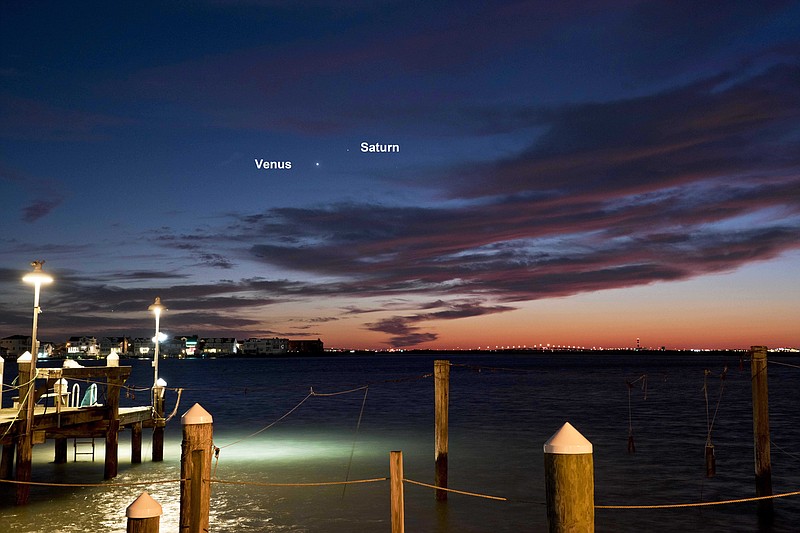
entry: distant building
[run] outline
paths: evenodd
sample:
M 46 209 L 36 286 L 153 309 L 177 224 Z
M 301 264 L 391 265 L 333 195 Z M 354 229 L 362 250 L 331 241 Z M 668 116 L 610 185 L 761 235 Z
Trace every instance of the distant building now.
M 205 356 L 211 355 L 212 356 L 235 355 L 238 353 L 239 344 L 235 338 L 206 338 L 199 343 L 202 344 L 202 355 Z
M 27 351 L 30 351 L 31 347 L 31 336 L 19 335 L 13 335 L 0 339 L 0 346 L 6 350 L 6 355 L 11 356 L 17 356 L 21 355 Z
M 182 351 L 184 357 L 195 357 L 197 352 L 197 348 L 199 340 L 197 335 L 190 336 L 184 336 L 180 338 L 183 343 L 183 353 Z
M 102 357 L 106 357 L 112 353 L 123 356 L 128 356 L 133 349 L 133 340 L 127 337 L 101 337 L 98 341 L 99 345 L 100 355 Z
M 319 339 L 315 340 L 289 340 L 288 349 L 288 353 L 313 354 L 322 354 L 324 350 L 323 342 Z
M 159 348 L 159 355 L 165 357 L 182 357 L 185 352 L 185 345 L 182 337 L 171 337 L 173 338 L 168 338 L 161 342 Z
M 289 339 L 275 337 L 267 339 L 250 338 L 242 342 L 242 354 L 247 356 L 262 355 L 276 355 L 288 353 L 289 348 Z
M 83 336 L 74 336 L 69 338 L 66 344 L 67 357 L 79 357 L 100 358 L 100 345 L 95 337 Z
M 151 338 L 145 338 L 137 337 L 132 340 L 133 344 L 133 352 L 132 357 L 139 358 L 143 358 L 152 357 L 154 350 L 154 346 Z

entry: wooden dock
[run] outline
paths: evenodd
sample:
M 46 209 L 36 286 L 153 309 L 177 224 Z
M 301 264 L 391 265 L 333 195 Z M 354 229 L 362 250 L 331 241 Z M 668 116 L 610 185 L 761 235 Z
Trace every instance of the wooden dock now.
M 104 480 L 117 476 L 119 431 L 131 428 L 131 463 L 141 463 L 142 428 L 151 426 L 157 432 L 164 432 L 163 408 L 157 412 L 152 405 L 119 408 L 120 389 L 131 374 L 131 366 L 97 366 L 70 368 L 35 368 L 36 379 L 32 381 L 30 364 L 21 364 L 19 377 L 21 405 L 13 408 L 0 409 L 0 442 L 3 454 L 0 463 L 0 478 L 17 480 L 17 504 L 27 503 L 30 487 L 24 482 L 31 481 L 32 447 L 49 439 L 55 439 L 55 463 L 67 463 L 67 440 L 85 441 L 101 438 L 105 442 Z M 67 394 L 55 391 L 54 387 L 62 378 L 84 384 L 84 389 L 91 383 L 96 384 L 99 390 L 98 399 L 103 403 L 84 407 L 68 406 Z M 30 385 L 34 385 L 34 401 L 33 416 L 29 426 L 25 400 L 28 396 Z M 153 458 L 162 457 L 163 450 L 155 450 L 155 446 L 164 444 L 162 439 L 154 439 Z M 53 405 L 45 405 L 52 400 Z

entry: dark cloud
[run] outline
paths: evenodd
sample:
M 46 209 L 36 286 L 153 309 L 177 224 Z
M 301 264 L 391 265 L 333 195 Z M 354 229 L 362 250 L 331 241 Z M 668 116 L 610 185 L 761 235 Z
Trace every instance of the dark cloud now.
M 713 178 L 729 181 L 743 177 L 769 177 L 777 173 L 791 172 L 800 165 L 800 141 L 796 136 L 796 125 L 800 117 L 800 63 L 778 65 L 763 74 L 719 90 L 731 77 L 722 76 L 696 83 L 688 87 L 639 98 L 596 104 L 570 106 L 540 111 L 539 118 L 528 125 L 543 127 L 546 131 L 535 139 L 527 150 L 505 160 L 460 168 L 449 177 L 447 188 L 453 198 L 546 193 L 557 199 L 576 196 L 603 197 L 644 192 L 683 185 Z
M 514 159 L 470 168 L 448 177 L 445 183 L 454 199 L 471 198 L 460 207 L 408 207 L 348 203 L 316 209 L 275 209 L 260 215 L 242 217 L 231 229 L 245 240 L 263 241 L 249 249 L 254 257 L 286 269 L 348 279 L 329 286 L 344 295 L 376 296 L 427 291 L 436 294 L 490 294 L 502 300 L 517 301 L 688 278 L 712 272 L 728 272 L 752 261 L 767 260 L 799 246 L 794 236 L 800 228 L 800 149 L 796 132 L 800 109 L 800 68 L 784 65 L 717 91 L 726 76 L 649 97 L 588 106 L 582 105 L 539 113 L 549 124 L 549 131 Z M 409 325 L 407 320 L 374 323 L 383 330 Z M 320 284 L 303 290 L 324 290 Z
M 496 305 L 496 306 L 484 306 L 480 301 L 469 301 L 451 304 L 448 308 L 428 313 L 421 313 L 404 316 L 395 316 L 383 319 L 373 323 L 366 323 L 366 328 L 370 330 L 385 333 L 390 335 L 389 345 L 397 348 L 418 345 L 438 340 L 438 334 L 431 332 L 424 332 L 418 324 L 434 320 L 450 320 L 504 312 L 513 310 L 513 307 Z M 445 307 L 449 305 L 442 301 L 432 303 L 437 307 Z M 424 305 L 424 309 L 434 308 L 430 305 Z
M 59 199 L 50 199 L 38 200 L 23 208 L 22 212 L 23 212 L 22 220 L 25 222 L 34 222 L 45 216 L 62 203 L 62 199 L 58 198 Z

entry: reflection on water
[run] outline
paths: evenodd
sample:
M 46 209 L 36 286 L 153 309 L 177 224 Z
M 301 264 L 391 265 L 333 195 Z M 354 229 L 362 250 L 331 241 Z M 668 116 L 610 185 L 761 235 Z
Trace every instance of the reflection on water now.
M 695 502 L 746 497 L 754 493 L 749 371 L 735 371 L 739 361 L 723 357 L 560 356 L 548 357 L 454 357 L 453 362 L 520 370 L 516 372 L 457 367 L 451 370 L 449 481 L 453 488 L 507 497 L 510 501 L 500 502 L 450 494 L 446 504 L 437 503 L 431 490 L 413 485 L 405 485 L 407 531 L 466 532 L 542 531 L 546 529 L 542 444 L 567 420 L 594 443 L 596 504 L 647 504 Z M 433 482 L 433 382 L 428 378 L 389 381 L 429 374 L 433 357 L 374 358 L 186 361 L 165 360 L 161 368 L 171 386 L 184 386 L 179 414 L 198 401 L 214 416 L 214 442 L 222 449 L 211 470 L 218 479 L 237 482 L 298 483 L 388 477 L 390 450 L 403 450 L 406 478 Z M 155 483 L 180 477 L 180 425 L 178 417 L 168 424 L 163 463 L 150 463 L 150 444 L 145 433 L 142 465 L 130 465 L 130 434 L 121 433 L 118 477 L 103 487 L 32 488 L 30 506 L 13 508 L 13 487 L 1 484 L 0 532 L 35 532 L 126 531 L 125 509 L 146 489 L 162 506 L 161 531 L 178 531 L 179 483 Z M 346 486 L 294 487 L 212 484 L 211 531 L 264 532 L 384 532 L 389 530 L 389 482 L 379 482 Z M 758 530 L 754 503 L 709 508 L 641 511 L 597 510 L 597 532 Z M 799 442 L 797 369 L 770 366 L 770 403 L 773 441 L 784 450 L 795 450 Z M 67 483 L 97 483 L 103 478 L 103 439 L 98 439 L 98 457 L 55 466 L 52 441 L 34 448 L 34 480 Z M 726 363 L 731 368 L 712 434 L 717 456 L 717 477 L 706 479 L 703 457 L 707 429 L 706 406 L 702 390 L 705 368 L 720 371 Z M 773 485 L 775 493 L 800 489 L 798 460 L 773 447 Z M 241 440 L 283 416 L 308 394 L 308 390 L 344 390 L 372 382 L 359 429 L 363 393 L 324 398 L 312 397 L 282 422 L 258 435 Z M 770 533 L 793 531 L 800 520 L 800 497 L 776 501 L 776 522 Z M 152 375 L 148 362 L 133 362 L 132 384 L 146 384 Z M 637 390 L 629 399 L 626 381 L 648 374 L 647 396 Z M 626 453 L 629 422 L 636 440 L 636 454 Z M 170 412 L 177 395 L 171 391 L 166 400 Z M 124 406 L 143 402 L 125 399 Z M 146 481 L 144 486 L 121 485 Z

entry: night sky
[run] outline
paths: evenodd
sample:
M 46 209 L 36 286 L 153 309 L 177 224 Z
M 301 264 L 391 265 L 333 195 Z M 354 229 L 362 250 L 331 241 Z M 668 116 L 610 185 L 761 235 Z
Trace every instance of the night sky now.
M 329 348 L 465 348 L 549 344 L 601 347 L 664 346 L 671 348 L 724 348 L 800 346 L 800 2 L 603 1 L 598 2 L 208 1 L 192 2 L 2 2 L 0 20 L 0 336 L 30 333 L 33 290 L 20 279 L 41 258 L 56 281 L 42 290 L 39 338 L 62 343 L 70 335 L 152 335 L 153 317 L 146 309 L 158 295 L 168 308 L 160 324 L 169 335 L 321 338 Z M 362 152 L 362 143 L 381 146 L 386 152 Z

